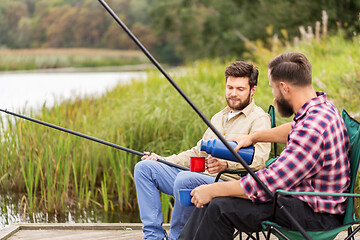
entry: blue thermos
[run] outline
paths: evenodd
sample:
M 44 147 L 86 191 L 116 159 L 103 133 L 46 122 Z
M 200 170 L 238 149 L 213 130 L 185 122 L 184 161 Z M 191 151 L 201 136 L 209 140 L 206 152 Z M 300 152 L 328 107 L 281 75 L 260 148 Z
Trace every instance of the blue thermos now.
M 201 151 L 204 151 L 214 157 L 233 161 L 238 162 L 234 156 L 233 155 L 221 141 L 222 140 L 216 139 L 212 139 L 214 140 L 207 140 L 209 141 L 202 140 L 200 148 Z M 254 155 L 255 150 L 254 146 L 250 145 L 252 146 L 241 148 L 238 152 L 238 153 L 245 161 L 249 166 L 252 163 Z M 237 145 L 237 143 L 232 141 L 228 141 L 232 148 L 235 148 Z

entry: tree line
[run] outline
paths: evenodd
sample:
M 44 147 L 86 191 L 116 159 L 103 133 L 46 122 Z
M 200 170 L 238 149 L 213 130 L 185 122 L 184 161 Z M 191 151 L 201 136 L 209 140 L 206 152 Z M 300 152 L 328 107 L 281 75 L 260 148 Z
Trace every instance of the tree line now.
M 146 47 L 162 60 L 170 62 L 176 62 L 200 58 L 224 56 L 238 56 L 247 50 L 246 41 L 260 40 L 264 44 L 272 44 L 270 39 L 275 33 L 280 40 L 288 41 L 299 34 L 299 26 L 315 28 L 315 22 L 323 20 L 323 11 L 327 12 L 328 32 L 342 30 L 349 37 L 359 33 L 360 27 L 359 19 L 360 1 L 356 0 L 304 0 L 300 1 L 292 0 L 228 0 L 224 1 L 212 0 L 168 0 L 164 1 L 148 0 L 108 0 L 107 2 Z M 133 49 L 137 48 L 128 37 L 110 17 L 96 0 L 0 0 L 0 48 L 67 48 L 78 47 L 124 49 Z

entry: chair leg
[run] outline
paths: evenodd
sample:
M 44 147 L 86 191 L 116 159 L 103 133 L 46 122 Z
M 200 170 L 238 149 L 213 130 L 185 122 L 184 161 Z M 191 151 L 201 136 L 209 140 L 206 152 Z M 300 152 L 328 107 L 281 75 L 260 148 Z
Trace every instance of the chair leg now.
M 266 240 L 270 240 L 271 232 L 273 229 L 272 225 L 271 227 L 270 225 L 268 228 L 267 237 L 266 235 Z
M 256 236 L 255 238 L 252 234 L 255 232 L 245 232 L 245 233 L 247 236 L 246 240 L 252 239 L 253 240 L 259 240 L 258 232 L 256 232 Z
M 352 226 L 348 228 L 348 235 L 345 239 L 345 240 L 349 240 L 350 239 L 355 240 L 354 236 L 360 229 L 360 224 L 354 231 L 352 227 Z
M 241 232 L 240 231 L 236 231 L 233 235 L 233 239 L 235 239 L 239 234 L 239 239 L 242 240 Z
M 353 226 L 350 226 L 348 229 L 348 236 L 352 235 L 353 231 Z M 355 240 L 354 237 L 350 237 L 351 240 Z
M 261 231 L 264 238 L 266 238 L 266 234 L 264 230 Z
M 260 240 L 260 237 L 259 232 L 251 232 L 252 233 L 248 232 L 244 232 L 247 236 L 245 240 L 250 240 L 248 239 L 256 240 Z M 238 231 L 233 234 L 233 239 L 235 239 L 239 234 L 239 239 L 242 240 L 242 232 Z M 255 233 L 256 237 L 253 236 L 254 233 Z M 265 237 L 265 233 L 263 231 L 263 233 Z

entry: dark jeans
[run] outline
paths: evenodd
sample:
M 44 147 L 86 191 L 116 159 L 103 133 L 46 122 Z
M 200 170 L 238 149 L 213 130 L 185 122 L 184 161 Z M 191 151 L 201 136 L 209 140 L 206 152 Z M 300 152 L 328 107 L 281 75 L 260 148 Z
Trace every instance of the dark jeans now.
M 273 206 L 272 202 L 253 203 L 252 201 L 246 199 L 231 197 L 217 197 L 201 209 L 196 209 L 192 214 L 182 231 L 178 239 L 184 240 L 197 239 L 231 239 L 235 228 L 243 232 L 256 232 L 261 231 L 261 222 L 265 220 L 270 220 Z M 279 200 L 305 230 L 318 230 L 331 229 L 340 226 L 342 223 L 343 216 L 339 215 L 334 215 L 326 213 L 315 213 L 308 204 L 296 198 L 290 197 L 281 197 Z M 289 229 L 297 230 L 288 219 L 279 208 L 277 208 L 274 222 Z

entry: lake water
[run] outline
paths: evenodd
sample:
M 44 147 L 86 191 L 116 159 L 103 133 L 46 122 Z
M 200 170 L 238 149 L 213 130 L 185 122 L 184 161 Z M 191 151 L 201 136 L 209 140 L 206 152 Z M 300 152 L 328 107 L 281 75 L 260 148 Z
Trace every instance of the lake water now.
M 19 110 L 38 109 L 44 104 L 48 107 L 53 105 L 55 100 L 67 99 L 89 95 L 100 95 L 104 93 L 109 89 L 120 83 L 123 84 L 129 83 L 133 79 L 145 79 L 145 72 L 78 72 L 74 73 L 46 72 L 41 73 L 35 72 L 31 72 L 29 73 L 0 73 L 0 89 L 2 90 L 0 93 L 0 108 L 16 112 Z
M 39 211 L 40 212 L 31 213 L 23 208 L 24 204 L 22 201 L 23 194 L 9 194 L 3 195 L 0 196 L 1 207 L 0 205 L 0 229 L 15 223 L 111 223 L 140 222 L 139 211 L 123 212 L 115 206 L 114 210 L 106 212 L 100 207 L 93 206 L 88 208 L 83 208 L 73 207 L 72 209 L 68 209 L 64 212 L 57 213 L 57 214 Z M 116 202 L 116 199 L 111 199 L 115 202 Z
M 130 82 L 134 79 L 145 80 L 147 75 L 143 72 L 61 72 L 23 72 L 19 73 L 0 73 L 0 108 L 15 112 L 21 111 L 26 113 L 31 109 L 36 110 L 41 108 L 44 104 L 48 107 L 52 106 L 54 102 L 63 99 L 69 99 L 91 95 L 95 96 L 99 96 L 118 84 L 126 84 Z M 55 215 L 44 213 L 24 214 L 24 210 L 20 208 L 22 195 L 15 195 L 9 194 L 0 196 L 0 228 L 13 223 L 36 222 L 40 223 L 73 222 L 139 222 L 138 212 L 124 213 L 117 211 L 107 213 L 100 209 L 69 209 L 64 213 Z M 1 117 L 5 117 L 6 113 L 1 113 Z

